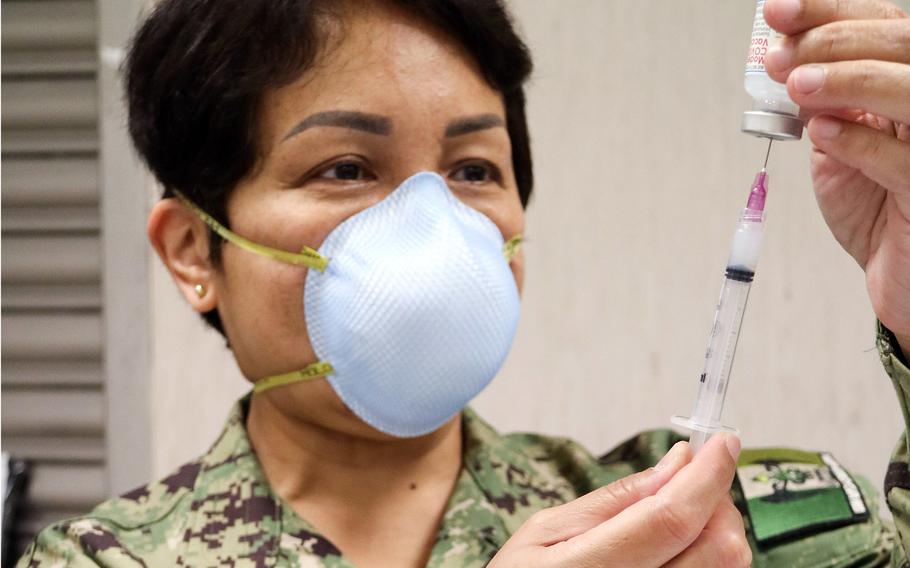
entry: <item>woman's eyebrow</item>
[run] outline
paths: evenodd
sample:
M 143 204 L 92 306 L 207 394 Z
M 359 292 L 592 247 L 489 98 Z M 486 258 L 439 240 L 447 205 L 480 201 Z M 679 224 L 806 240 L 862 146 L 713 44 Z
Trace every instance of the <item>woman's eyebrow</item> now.
M 505 122 L 501 117 L 495 114 L 482 114 L 473 116 L 458 118 L 449 123 L 445 130 L 444 137 L 454 137 L 463 135 L 480 130 L 498 127 L 505 127 Z
M 309 128 L 317 126 L 329 126 L 349 128 L 379 135 L 389 135 L 392 129 L 391 120 L 385 116 L 354 111 L 345 111 L 337 110 L 320 112 L 310 115 L 295 126 L 286 134 L 282 141 L 286 141 Z

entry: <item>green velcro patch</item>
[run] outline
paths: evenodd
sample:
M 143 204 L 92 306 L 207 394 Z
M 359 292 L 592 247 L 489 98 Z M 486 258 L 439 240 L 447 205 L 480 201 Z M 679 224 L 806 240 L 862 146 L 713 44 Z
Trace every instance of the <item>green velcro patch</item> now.
M 778 448 L 743 450 L 738 460 L 737 477 L 745 502 L 754 538 L 759 546 L 766 546 L 832 528 L 866 520 L 870 514 L 858 486 L 842 466 L 829 454 Z

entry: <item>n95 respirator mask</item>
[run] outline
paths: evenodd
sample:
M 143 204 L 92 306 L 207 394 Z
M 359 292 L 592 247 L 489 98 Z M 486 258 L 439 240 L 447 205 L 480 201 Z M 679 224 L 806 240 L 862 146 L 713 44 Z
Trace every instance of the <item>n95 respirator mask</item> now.
M 505 241 L 497 226 L 483 214 L 459 201 L 439 174 L 424 171 L 407 179 L 382 201 L 346 219 L 328 234 L 318 251 L 307 248 L 296 254 L 255 244 L 231 232 L 180 195 L 181 199 L 221 236 L 242 248 L 279 260 L 309 267 L 304 286 L 304 314 L 310 341 L 319 360 L 299 371 L 258 380 L 253 387 L 256 393 L 290 383 L 324 376 L 344 403 L 360 418 L 380 431 L 399 437 L 419 436 L 439 428 L 488 385 L 503 364 L 515 334 L 519 317 L 519 293 L 508 262 L 522 242 L 519 235 Z

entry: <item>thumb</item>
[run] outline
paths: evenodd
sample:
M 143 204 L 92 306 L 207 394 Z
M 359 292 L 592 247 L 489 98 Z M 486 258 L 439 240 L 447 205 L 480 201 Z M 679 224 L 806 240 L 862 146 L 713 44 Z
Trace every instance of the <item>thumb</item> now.
M 685 465 L 691 460 L 689 445 L 685 442 L 677 442 L 655 467 L 627 476 L 567 503 L 536 512 L 512 538 L 527 544 L 547 546 L 564 541 L 583 533 L 611 518 L 643 498 L 653 495 L 662 487 Z

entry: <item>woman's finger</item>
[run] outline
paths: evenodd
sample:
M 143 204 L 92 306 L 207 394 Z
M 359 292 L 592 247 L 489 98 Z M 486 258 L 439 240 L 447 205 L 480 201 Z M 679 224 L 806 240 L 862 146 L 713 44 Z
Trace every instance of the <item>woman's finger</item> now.
M 517 542 L 545 546 L 566 540 L 582 533 L 613 517 L 623 510 L 644 498 L 653 495 L 685 465 L 689 463 L 691 454 L 688 443 L 678 441 L 655 467 L 623 478 L 589 493 L 568 503 L 539 511 L 528 520 L 515 535 Z
M 816 27 L 836 21 L 847 20 L 880 19 L 895 19 L 907 17 L 905 12 L 891 2 L 884 0 L 852 0 L 848 2 L 841 0 L 766 0 L 764 7 L 764 17 L 769 26 L 786 35 L 795 35 Z
M 910 63 L 910 18 L 897 20 L 880 20 L 840 21 L 814 28 L 798 35 L 784 38 L 766 53 L 764 61 L 769 77 L 783 84 L 793 69 L 803 64 L 859 60 L 878 60 L 899 63 Z
M 895 129 L 897 133 L 897 138 L 902 141 L 910 142 L 910 123 L 905 124 L 901 124 L 895 125 Z
M 863 60 L 809 65 L 799 67 L 790 74 L 787 83 L 788 92 L 795 103 L 804 109 L 861 109 L 865 112 L 885 117 L 899 123 L 910 123 L 910 69 L 910 65 L 881 61 Z
M 716 435 L 699 453 L 654 495 L 640 500 L 608 521 L 576 537 L 549 548 L 544 551 L 555 559 L 568 561 L 567 565 L 599 565 L 616 558 L 622 558 L 625 566 L 660 566 L 679 554 L 695 541 L 723 499 L 727 497 L 735 471 L 735 455 L 739 454 L 739 440 L 734 435 Z
M 820 151 L 853 168 L 861 171 L 864 175 L 888 190 L 905 197 L 910 197 L 910 143 L 900 140 L 889 133 L 885 133 L 873 128 L 840 120 L 829 116 L 816 116 L 809 122 L 808 133 L 813 143 Z
M 697 540 L 688 549 L 668 563 L 665 568 L 698 568 L 709 567 L 742 568 L 750 566 L 752 558 L 752 552 L 746 537 L 741 513 L 736 509 L 731 499 L 726 499 L 718 508 Z

